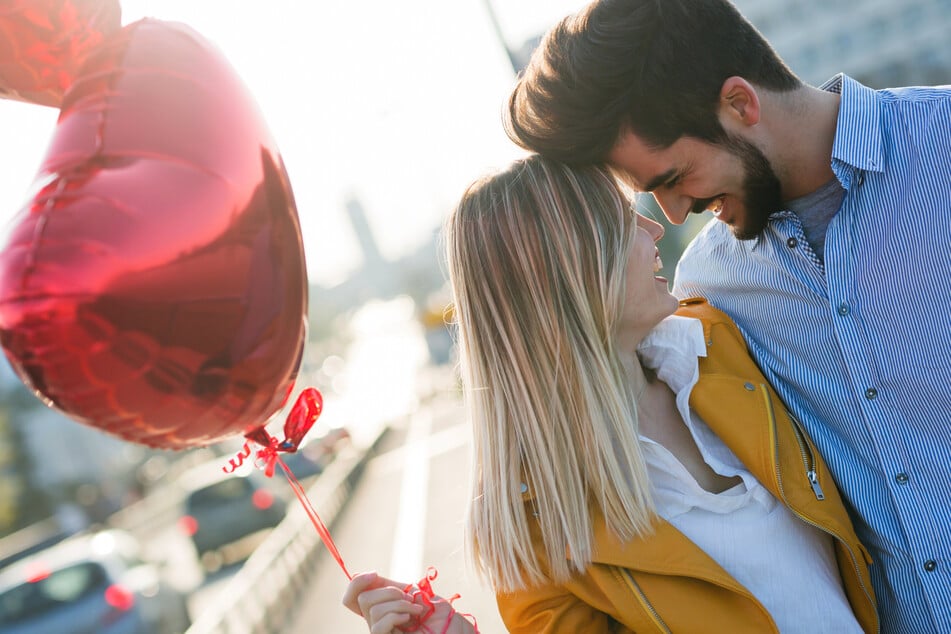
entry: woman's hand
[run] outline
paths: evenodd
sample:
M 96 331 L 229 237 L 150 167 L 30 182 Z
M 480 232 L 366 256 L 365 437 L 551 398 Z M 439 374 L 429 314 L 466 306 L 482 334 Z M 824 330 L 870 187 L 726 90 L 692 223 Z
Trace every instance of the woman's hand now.
M 371 634 L 399 634 L 405 631 L 400 628 L 411 624 L 415 618 L 427 612 L 427 606 L 413 602 L 413 595 L 402 590 L 411 584 L 397 582 L 380 576 L 372 572 L 354 575 L 343 597 L 343 604 L 352 611 L 366 620 Z M 426 618 L 425 625 L 417 630 L 421 632 L 445 632 L 445 634 L 472 634 L 477 632 L 470 622 L 454 611 L 449 602 L 437 596 L 433 601 L 434 612 Z M 449 627 L 444 630 L 445 624 L 451 619 Z
M 343 597 L 343 604 L 352 611 L 366 620 L 371 634 L 389 634 L 400 631 L 396 627 L 409 623 L 414 616 L 418 616 L 425 611 L 425 606 L 413 603 L 411 595 L 403 592 L 403 588 L 410 584 L 396 582 L 371 572 L 354 575 Z

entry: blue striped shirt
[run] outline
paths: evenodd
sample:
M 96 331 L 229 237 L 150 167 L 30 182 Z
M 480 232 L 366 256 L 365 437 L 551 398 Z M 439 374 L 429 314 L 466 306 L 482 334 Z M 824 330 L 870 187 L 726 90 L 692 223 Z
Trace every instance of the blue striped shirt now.
M 680 297 L 703 295 L 734 318 L 743 332 L 752 353 L 791 411 L 812 435 L 851 509 L 858 533 L 873 557 L 872 575 L 884 633 L 951 633 L 951 295 L 951 86 L 872 90 L 841 74 L 823 88 L 842 93 L 833 150 L 832 169 L 847 193 L 826 234 L 824 260 L 813 255 L 797 217 L 787 210 L 773 215 L 763 236 L 749 241 L 737 241 L 723 222 L 710 221 L 686 250 L 678 266 L 674 293 Z

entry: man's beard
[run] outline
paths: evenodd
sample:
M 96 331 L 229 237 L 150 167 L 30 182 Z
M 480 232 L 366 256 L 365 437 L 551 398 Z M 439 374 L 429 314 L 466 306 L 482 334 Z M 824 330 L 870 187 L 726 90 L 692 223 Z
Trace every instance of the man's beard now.
M 725 149 L 740 159 L 744 169 L 743 200 L 745 214 L 741 222 L 730 226 L 734 236 L 740 240 L 749 240 L 759 237 L 766 228 L 770 216 L 784 208 L 781 196 L 781 184 L 765 155 L 754 145 L 739 137 L 730 135 L 724 144 Z

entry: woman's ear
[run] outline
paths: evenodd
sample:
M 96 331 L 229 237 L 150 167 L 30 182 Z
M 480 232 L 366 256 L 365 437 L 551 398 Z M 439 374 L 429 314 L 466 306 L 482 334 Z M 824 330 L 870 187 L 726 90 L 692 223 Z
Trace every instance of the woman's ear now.
M 733 76 L 725 79 L 720 92 L 720 116 L 746 126 L 753 126 L 759 122 L 761 113 L 759 97 L 754 86 L 740 76 Z

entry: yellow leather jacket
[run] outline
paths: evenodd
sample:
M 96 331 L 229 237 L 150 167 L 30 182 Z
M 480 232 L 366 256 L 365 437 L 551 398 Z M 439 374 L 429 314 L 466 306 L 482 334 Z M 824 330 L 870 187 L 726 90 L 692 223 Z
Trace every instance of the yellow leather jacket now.
M 510 632 L 529 634 L 627 633 L 666 632 L 680 633 L 727 632 L 733 634 L 779 632 L 763 605 L 702 550 L 667 522 L 658 518 L 652 535 L 622 544 L 608 530 L 601 514 L 594 514 L 595 544 L 593 561 L 585 573 L 564 584 L 547 584 L 496 597 L 501 615 Z M 767 489 L 803 520 L 835 537 L 835 552 L 846 595 L 865 632 L 877 632 L 879 626 L 868 568 L 871 559 L 857 537 L 825 463 L 751 359 L 739 330 L 726 315 L 700 299 L 683 300 L 677 314 L 702 320 L 709 356 L 700 358 L 700 377 L 690 396 L 690 405 Z M 532 526 L 537 553 L 544 554 L 538 526 Z M 816 484 L 825 498 L 818 499 Z

